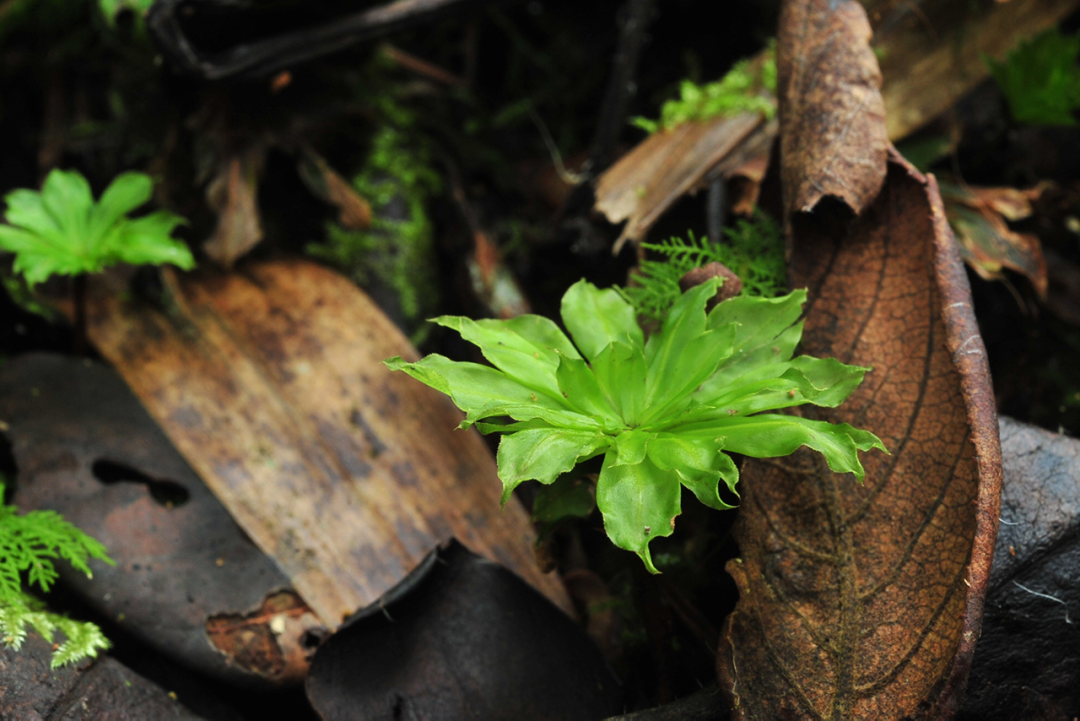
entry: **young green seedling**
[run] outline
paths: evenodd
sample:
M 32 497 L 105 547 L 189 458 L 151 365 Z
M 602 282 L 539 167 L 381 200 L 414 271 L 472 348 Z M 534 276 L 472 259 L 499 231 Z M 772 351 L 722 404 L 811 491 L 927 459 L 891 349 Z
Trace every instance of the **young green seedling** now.
M 703 504 L 721 511 L 732 508 L 717 492 L 721 481 L 735 494 L 739 471 L 728 452 L 761 458 L 784 456 L 805 445 L 823 454 L 832 471 L 865 476 L 857 451 L 886 450 L 876 435 L 850 426 L 767 412 L 805 404 L 835 407 L 852 393 L 869 369 L 845 365 L 836 360 L 792 355 L 803 331 L 799 316 L 807 293 L 802 289 L 776 299 L 740 296 L 721 302 L 707 315 L 704 307 L 720 285 L 713 279 L 686 292 L 667 313 L 660 331 L 646 341 L 630 304 L 614 290 L 600 290 L 584 280 L 571 287 L 562 299 L 562 318 L 574 343 L 551 320 L 530 314 L 504 321 L 445 316 L 433 320 L 478 346 L 494 367 L 453 361 L 434 353 L 413 364 L 396 357 L 385 362 L 451 397 L 467 415 L 460 427 L 476 424 L 483 433 L 503 433 L 496 457 L 505 501 L 522 481 L 537 480 L 547 485 L 582 461 L 604 454 L 595 496 L 609 537 L 618 547 L 636 552 L 651 572 L 656 573 L 649 551 L 650 540 L 671 535 L 680 507 L 681 486 L 690 489 Z M 507 416 L 516 422 L 504 424 L 489 421 Z
M 55 275 L 74 276 L 76 341 L 85 337 L 85 275 L 122 262 L 137 265 L 170 263 L 184 269 L 193 268 L 194 260 L 187 246 L 169 235 L 184 219 L 166 211 L 157 211 L 135 219 L 127 218 L 127 214 L 150 201 L 154 184 L 148 175 L 135 172 L 124 173 L 115 178 L 95 204 L 89 184 L 79 172 L 55 169 L 49 173 L 40 192 L 24 189 L 14 190 L 5 196 L 7 225 L 0 225 L 0 249 L 15 253 L 14 271 L 22 273 L 30 287 Z

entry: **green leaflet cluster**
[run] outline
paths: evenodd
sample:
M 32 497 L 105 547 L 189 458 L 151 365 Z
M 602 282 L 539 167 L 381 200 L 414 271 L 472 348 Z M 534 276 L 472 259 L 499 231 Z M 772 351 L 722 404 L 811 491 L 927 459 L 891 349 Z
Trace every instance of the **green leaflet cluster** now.
M 122 262 L 137 265 L 171 263 L 185 269 L 193 268 L 194 260 L 187 246 L 169 236 L 184 219 L 166 211 L 157 211 L 136 219 L 129 219 L 126 214 L 149 202 L 154 184 L 148 175 L 129 171 L 116 177 L 95 204 L 88 181 L 79 172 L 56 169 L 49 173 L 40 192 L 24 189 L 14 190 L 5 196 L 7 225 L 0 225 L 0 249 L 15 253 L 14 270 L 23 274 L 28 284 L 32 286 L 54 275 L 77 275 L 97 272 L 110 265 Z
M 109 642 L 95 624 L 77 621 L 46 611 L 41 601 L 23 591 L 21 576 L 26 572 L 28 582 L 47 592 L 58 576 L 52 559 L 65 558 L 76 569 L 91 577 L 88 561 L 92 557 L 113 564 L 103 545 L 63 519 L 57 512 L 40 510 L 18 515 L 16 507 L 0 503 L 0 636 L 4 644 L 18 650 L 26 638 L 27 626 L 33 626 L 45 639 L 52 639 L 55 631 L 61 631 L 66 638 L 53 653 L 52 668 L 87 657 L 95 657 L 98 651 L 109 648 Z M 0 482 L 0 499 L 4 492 L 5 485 Z
M 504 321 L 445 316 L 433 320 L 478 346 L 492 366 L 452 361 L 435 353 L 413 364 L 396 357 L 385 362 L 390 369 L 403 371 L 449 396 L 467 415 L 461 426 L 476 424 L 483 433 L 503 433 L 497 456 L 504 503 L 521 482 L 535 479 L 547 485 L 582 461 L 604 454 L 595 496 L 608 536 L 618 547 L 638 553 L 650 571 L 656 573 L 649 551 L 650 540 L 671 535 L 683 485 L 707 506 L 720 510 L 733 508 L 718 495 L 720 481 L 734 493 L 739 473 L 728 452 L 755 457 L 782 457 L 805 445 L 823 454 L 832 470 L 865 476 L 857 452 L 885 448 L 875 435 L 846 424 L 832 424 L 768 412 L 809 403 L 834 408 L 854 391 L 868 369 L 844 365 L 837 360 L 792 356 L 803 332 L 799 316 L 807 295 L 803 289 L 775 299 L 741 296 L 724 301 L 706 315 L 705 306 L 721 284 L 715 278 L 685 293 L 665 316 L 661 330 L 646 341 L 630 304 L 613 289 L 601 290 L 583 280 L 572 286 L 562 298 L 561 315 L 574 343 L 551 320 L 530 314 Z M 515 422 L 500 424 L 492 421 L 507 416 Z

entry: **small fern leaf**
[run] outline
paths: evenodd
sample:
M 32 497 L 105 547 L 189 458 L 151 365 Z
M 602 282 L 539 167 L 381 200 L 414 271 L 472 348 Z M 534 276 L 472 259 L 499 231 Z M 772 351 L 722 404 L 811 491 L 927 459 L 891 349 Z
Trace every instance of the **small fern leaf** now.
M 111 645 L 98 626 L 92 623 L 74 620 L 60 614 L 47 611 L 41 601 L 23 592 L 17 599 L 0 604 L 0 642 L 18 652 L 27 638 L 28 628 L 32 628 L 47 641 L 54 642 L 57 630 L 63 634 L 64 639 L 56 649 L 51 658 L 51 668 L 55 669 L 65 664 L 80 661 L 89 657 L 96 657 L 99 651 L 107 650 Z

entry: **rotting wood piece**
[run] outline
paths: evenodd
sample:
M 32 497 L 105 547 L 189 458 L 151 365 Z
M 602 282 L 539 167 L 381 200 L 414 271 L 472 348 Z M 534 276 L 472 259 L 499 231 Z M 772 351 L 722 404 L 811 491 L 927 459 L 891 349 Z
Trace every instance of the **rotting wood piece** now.
M 0 369 L 0 411 L 18 470 L 13 501 L 23 510 L 53 509 L 106 545 L 117 566 L 94 562 L 92 580 L 61 562 L 57 565 L 62 581 L 90 606 L 150 647 L 202 673 L 245 686 L 282 686 L 301 682 L 308 669 L 308 646 L 325 632 L 311 610 L 301 603 L 276 565 L 253 544 L 170 443 L 117 374 L 105 366 L 73 357 L 36 353 L 16 357 Z M 294 601 L 272 615 L 250 618 L 284 596 Z M 214 619 L 246 617 L 246 624 L 230 633 Z
M 409 572 L 439 542 L 455 535 L 482 554 L 505 564 L 570 613 L 572 608 L 559 579 L 538 572 L 530 552 L 534 537 L 527 515 L 515 499 L 499 510 L 501 485 L 489 450 L 476 432 L 455 430 L 462 417 L 447 398 L 402 374 L 392 374 L 381 362 L 389 356 L 418 357 L 405 338 L 363 292 L 342 276 L 307 261 L 289 260 L 247 265 L 241 272 L 226 274 L 211 269 L 185 276 L 166 271 L 165 311 L 92 283 L 88 317 L 90 339 L 121 374 L 177 448 L 257 545 L 278 564 L 307 603 L 331 629 L 354 610 L 368 606 Z

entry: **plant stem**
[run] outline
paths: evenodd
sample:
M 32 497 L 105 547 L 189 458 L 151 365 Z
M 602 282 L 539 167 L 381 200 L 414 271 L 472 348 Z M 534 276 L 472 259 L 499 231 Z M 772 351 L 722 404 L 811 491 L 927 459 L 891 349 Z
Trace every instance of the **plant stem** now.
M 87 278 L 86 274 L 79 274 L 74 276 L 72 285 L 74 312 L 74 332 L 73 349 L 75 354 L 79 356 L 85 355 L 88 347 L 86 312 Z

